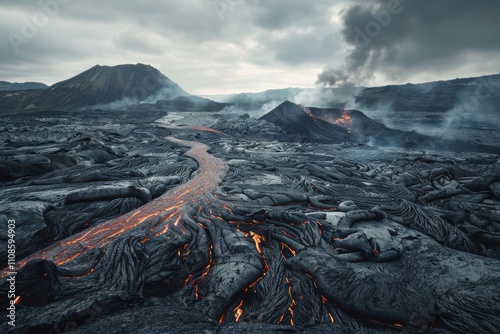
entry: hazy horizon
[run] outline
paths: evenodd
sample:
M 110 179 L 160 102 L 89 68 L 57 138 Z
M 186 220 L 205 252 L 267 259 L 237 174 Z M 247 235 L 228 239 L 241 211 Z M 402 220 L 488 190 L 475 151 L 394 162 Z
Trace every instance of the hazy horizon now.
M 167 1 L 150 4 L 138 1 L 120 2 L 114 0 L 103 3 L 93 0 L 83 3 L 70 0 L 43 0 L 31 3 L 4 0 L 1 5 L 0 24 L 5 34 L 0 43 L 3 60 L 0 69 L 0 80 L 15 82 L 37 81 L 50 85 L 74 76 L 98 64 L 111 66 L 129 63 L 145 63 L 157 68 L 191 94 L 212 95 L 253 92 L 294 87 L 307 88 L 349 85 L 378 86 L 392 84 L 417 83 L 480 76 L 500 73 L 500 39 L 497 35 L 500 25 L 495 15 L 500 11 L 500 2 L 491 0 L 472 2 L 464 0 L 414 1 L 409 0 L 371 1 L 349 0 L 304 2 L 299 0 L 279 0 L 268 2 L 259 0 Z

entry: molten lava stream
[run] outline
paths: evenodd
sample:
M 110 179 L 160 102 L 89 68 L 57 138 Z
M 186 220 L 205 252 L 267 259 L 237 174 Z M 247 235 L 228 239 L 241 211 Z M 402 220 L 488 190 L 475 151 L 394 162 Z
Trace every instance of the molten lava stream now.
M 334 121 L 333 123 L 338 125 L 342 126 L 348 130 L 348 132 L 351 132 L 352 128 L 352 121 L 351 116 L 347 113 L 348 112 L 344 109 L 342 113 L 342 116 Z
M 181 140 L 174 137 L 167 137 L 168 140 L 179 145 L 191 147 L 185 154 L 197 161 L 199 165 L 198 174 L 186 183 L 159 197 L 145 205 L 124 215 L 84 231 L 54 244 L 21 260 L 16 267 L 16 271 L 32 260 L 41 258 L 52 261 L 59 266 L 63 265 L 78 258 L 89 250 L 104 247 L 125 232 L 135 229 L 147 234 L 145 240 L 157 237 L 166 232 L 171 224 L 177 224 L 182 218 L 183 214 L 196 213 L 197 205 L 213 194 L 227 172 L 228 167 L 224 162 L 208 153 L 209 146 L 197 142 Z M 6 276 L 8 271 L 5 267 L 0 274 L 0 278 Z
M 211 128 L 199 126 L 192 126 L 191 129 L 200 131 L 209 132 L 217 134 L 225 135 L 225 133 Z

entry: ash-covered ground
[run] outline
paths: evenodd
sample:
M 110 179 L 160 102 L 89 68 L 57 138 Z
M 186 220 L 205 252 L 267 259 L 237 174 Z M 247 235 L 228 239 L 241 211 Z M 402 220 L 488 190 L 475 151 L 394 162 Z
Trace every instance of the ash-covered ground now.
M 3 117 L 0 134 L 0 215 L 2 222 L 16 220 L 16 324 L 13 329 L 2 316 L 2 330 L 23 333 L 75 332 L 80 333 L 423 333 L 495 333 L 500 327 L 500 158 L 498 154 L 368 146 L 350 142 L 323 144 L 301 139 L 270 122 L 236 114 L 210 113 L 149 113 L 88 111 L 84 112 L 43 112 Z M 7 307 L 8 273 L 3 268 L 0 292 L 3 307 Z M 0 230 L 1 264 L 7 264 L 7 230 Z

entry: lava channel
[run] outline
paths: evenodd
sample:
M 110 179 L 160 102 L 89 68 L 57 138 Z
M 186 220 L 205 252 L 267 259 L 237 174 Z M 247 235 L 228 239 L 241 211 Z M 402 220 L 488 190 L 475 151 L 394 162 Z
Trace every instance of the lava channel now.
M 6 276 L 10 272 L 18 270 L 32 260 L 41 259 L 53 261 L 57 266 L 61 266 L 80 257 L 91 249 L 102 249 L 125 232 L 133 230 L 146 235 L 143 242 L 166 233 L 171 225 L 177 225 L 184 215 L 191 215 L 196 212 L 196 208 L 216 191 L 220 183 L 227 173 L 228 167 L 224 162 L 208 153 L 210 147 L 204 144 L 192 141 L 187 141 L 167 136 L 168 140 L 179 145 L 191 148 L 184 154 L 194 159 L 199 163 L 198 174 L 186 183 L 159 197 L 147 204 L 126 214 L 94 227 L 90 228 L 54 244 L 21 260 L 16 265 L 15 270 L 9 270 L 5 268 L 0 272 L 0 277 Z

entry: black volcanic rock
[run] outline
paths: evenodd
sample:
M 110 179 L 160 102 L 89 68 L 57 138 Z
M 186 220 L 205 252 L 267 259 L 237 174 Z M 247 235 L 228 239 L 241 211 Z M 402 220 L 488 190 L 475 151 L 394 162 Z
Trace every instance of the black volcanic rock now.
M 344 141 L 352 141 L 363 143 L 391 144 L 394 138 L 407 133 L 403 131 L 391 129 L 382 124 L 371 119 L 358 110 L 348 110 L 336 108 L 324 108 L 306 107 L 286 101 L 260 119 L 276 124 L 282 128 L 289 134 L 296 134 L 304 137 L 314 142 L 338 143 Z
M 293 103 L 289 101 L 286 101 L 259 119 L 278 125 L 288 133 L 298 135 L 308 139 L 312 141 L 326 143 L 338 143 L 349 140 L 350 136 L 347 129 L 312 116 L 306 112 L 307 109 L 302 106 Z
M 46 89 L 48 86 L 43 83 L 37 82 L 12 83 L 5 81 L 0 81 L 0 91 L 15 91 L 30 90 Z
M 497 333 L 500 326 L 500 167 L 498 155 L 380 149 L 376 147 L 285 142 L 263 137 L 274 132 L 280 140 L 287 136 L 274 124 L 229 112 L 216 114 L 218 129 L 227 129 L 226 136 L 206 127 L 210 117 L 196 113 L 184 113 L 182 124 L 199 126 L 161 126 L 166 112 L 131 112 L 86 110 L 82 112 L 51 111 L 3 116 L 0 153 L 0 217 L 16 227 L 16 327 L 0 321 L 0 332 L 7 333 L 187 333 Z M 353 111 L 304 108 L 315 117 L 342 124 L 353 133 L 365 123 L 366 132 L 371 123 Z M 8 305 L 12 278 L 1 267 L 0 304 Z M 8 263 L 8 234 L 4 231 L 0 241 L 0 262 Z
M 443 140 L 420 134 L 414 131 L 407 131 L 390 128 L 370 118 L 360 111 L 335 108 L 322 108 L 306 107 L 286 101 L 279 106 L 265 115 L 261 119 L 275 124 L 282 128 L 287 134 L 296 135 L 314 142 L 323 143 L 336 143 L 347 141 L 370 145 L 433 149 L 463 151 L 476 151 L 492 153 L 500 153 L 500 148 L 492 146 L 474 144 L 467 142 Z
M 176 97 L 190 95 L 156 69 L 148 65 L 137 64 L 135 65 L 101 66 L 97 65 L 86 71 L 70 79 L 57 83 L 46 89 L 31 93 L 18 94 L 14 97 L 6 94 L 0 95 L 0 106 L 2 111 L 37 110 L 57 110 L 68 111 L 92 109 L 113 109 L 118 107 L 143 101 L 155 101 L 161 99 L 171 99 Z
M 286 132 L 278 126 L 263 119 L 258 120 L 246 114 L 237 117 L 225 115 L 221 115 L 211 127 L 224 133 L 232 136 L 239 137 L 251 136 L 266 140 L 274 140 L 277 138 L 284 140 L 287 136 Z M 293 137 L 288 139 L 293 140 Z
M 383 124 L 373 120 L 360 111 L 334 108 L 319 108 L 309 107 L 307 109 L 313 116 L 325 121 L 340 125 L 348 129 L 350 135 L 350 139 L 355 142 L 373 144 L 384 146 L 422 147 L 435 148 L 435 143 L 431 137 L 419 134 L 415 132 L 411 132 L 394 129 L 389 128 Z

